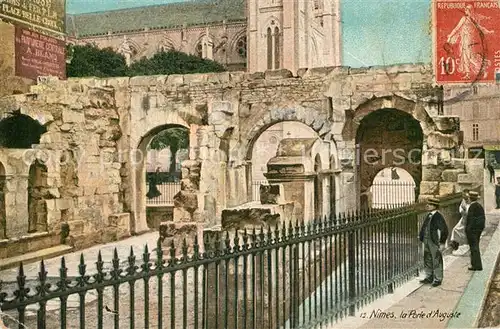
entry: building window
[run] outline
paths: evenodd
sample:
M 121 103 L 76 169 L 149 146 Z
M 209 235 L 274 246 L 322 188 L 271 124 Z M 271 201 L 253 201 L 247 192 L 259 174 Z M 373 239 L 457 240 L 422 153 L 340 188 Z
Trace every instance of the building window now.
M 281 47 L 280 38 L 280 32 L 278 27 L 274 27 L 273 30 L 270 26 L 267 30 L 267 68 L 270 70 L 275 70 L 280 68 L 280 45 Z M 270 24 L 274 25 L 274 21 Z
M 478 87 L 477 86 L 473 86 L 473 94 L 476 95 L 478 94 Z
M 472 137 L 473 141 L 475 141 L 479 140 L 479 129 L 478 124 L 473 124 L 472 127 Z
M 203 58 L 203 46 L 202 42 L 201 42 L 197 44 L 196 49 L 196 55 L 201 58 Z
M 279 62 L 280 54 L 280 40 L 279 35 L 280 35 L 278 27 L 275 27 L 274 32 L 274 45 L 275 49 L 274 56 L 274 65 L 275 63 L 274 69 L 276 69 L 280 68 L 280 60 Z
M 267 69 L 272 69 L 273 60 L 272 51 L 273 53 L 272 40 L 272 31 L 270 27 L 267 30 Z
M 246 36 L 242 36 L 237 42 L 237 46 L 236 44 L 238 54 L 243 58 L 246 58 L 247 56 L 247 40 Z
M 479 111 L 479 106 L 478 102 L 473 102 L 472 107 L 472 118 L 474 119 L 478 119 L 480 118 Z

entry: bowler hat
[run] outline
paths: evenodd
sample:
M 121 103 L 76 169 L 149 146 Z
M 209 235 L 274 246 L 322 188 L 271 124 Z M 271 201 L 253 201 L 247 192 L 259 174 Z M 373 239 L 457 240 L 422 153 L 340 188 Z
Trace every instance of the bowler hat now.
M 469 194 L 469 195 L 471 199 L 478 199 L 479 197 L 479 193 L 474 191 L 471 191 Z
M 439 206 L 439 200 L 435 198 L 429 198 L 427 201 L 428 204 L 436 206 Z

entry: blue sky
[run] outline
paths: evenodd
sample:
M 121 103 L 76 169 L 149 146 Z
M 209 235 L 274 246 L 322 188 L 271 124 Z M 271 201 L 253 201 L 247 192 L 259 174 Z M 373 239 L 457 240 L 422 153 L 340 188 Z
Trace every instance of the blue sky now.
M 430 17 L 430 0 L 343 0 L 341 4 L 342 26 L 342 45 L 343 65 L 355 67 L 378 65 L 386 65 L 403 63 L 430 62 L 431 56 L 431 37 L 428 33 Z M 179 0 L 67 0 L 67 13 L 79 13 L 126 8 L 149 5 L 179 2 Z

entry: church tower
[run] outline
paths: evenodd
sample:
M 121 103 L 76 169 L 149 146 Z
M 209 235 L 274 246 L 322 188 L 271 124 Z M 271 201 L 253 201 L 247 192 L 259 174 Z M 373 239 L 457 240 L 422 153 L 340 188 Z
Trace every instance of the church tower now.
M 248 71 L 253 72 L 279 69 L 284 68 L 296 73 L 298 69 L 327 66 L 341 66 L 341 26 L 339 0 L 247 0 L 248 38 Z

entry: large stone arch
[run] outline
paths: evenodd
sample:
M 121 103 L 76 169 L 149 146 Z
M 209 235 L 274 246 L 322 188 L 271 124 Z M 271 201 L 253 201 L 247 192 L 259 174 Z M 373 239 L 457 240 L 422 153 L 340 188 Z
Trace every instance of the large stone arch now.
M 244 151 L 245 160 L 251 162 L 253 146 L 259 136 L 268 128 L 275 124 L 286 121 L 293 121 L 302 123 L 308 126 L 316 132 L 320 138 L 326 141 L 333 141 L 331 131 L 332 124 L 326 115 L 312 108 L 305 108 L 301 106 L 292 106 L 288 107 L 273 108 L 260 120 L 254 123 L 249 131 L 242 147 Z
M 357 149 L 356 155 L 358 190 L 362 207 L 368 204 L 367 192 L 378 172 L 383 169 L 397 164 L 411 174 L 417 186 L 417 195 L 419 186 L 422 179 L 422 165 L 423 147 L 427 134 L 435 129 L 435 125 L 423 106 L 415 102 L 398 96 L 373 99 L 364 103 L 358 107 L 352 119 L 352 125 L 355 129 L 355 138 Z M 404 161 L 403 155 L 407 157 Z

